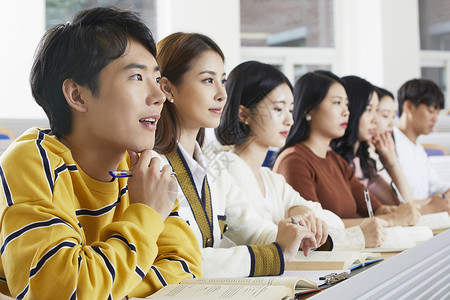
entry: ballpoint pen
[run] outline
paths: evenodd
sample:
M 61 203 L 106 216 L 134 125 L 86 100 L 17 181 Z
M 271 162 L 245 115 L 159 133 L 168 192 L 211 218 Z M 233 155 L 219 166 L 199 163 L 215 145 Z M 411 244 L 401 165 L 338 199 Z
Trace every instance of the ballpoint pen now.
M 364 192 L 365 201 L 367 206 L 368 213 L 370 218 L 374 217 L 374 215 L 372 207 L 369 193 L 368 189 L 365 189 Z
M 291 223 L 296 224 L 294 225 L 306 226 L 306 224 L 304 220 L 300 220 L 300 221 L 293 217 L 291 217 Z
M 397 187 L 393 181 L 391 181 L 391 184 L 390 184 L 396 196 L 400 203 L 400 204 L 404 204 L 405 202 L 404 198 L 402 196 Z
M 113 178 L 129 177 L 132 177 L 132 174 L 130 170 L 113 170 L 109 171 L 109 173 Z M 176 175 L 176 173 L 172 171 L 170 175 L 172 176 Z

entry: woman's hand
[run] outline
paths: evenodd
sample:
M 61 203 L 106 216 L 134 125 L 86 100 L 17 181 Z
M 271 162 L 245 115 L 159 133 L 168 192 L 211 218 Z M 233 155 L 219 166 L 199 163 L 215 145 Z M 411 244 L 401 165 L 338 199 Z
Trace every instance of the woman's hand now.
M 377 151 L 381 156 L 383 159 L 385 164 L 389 166 L 390 165 L 394 165 L 397 161 L 398 163 L 398 158 L 395 149 L 395 144 L 393 138 L 391 134 L 387 132 L 379 134 L 373 136 L 372 141 Z
M 328 227 L 326 223 L 320 219 L 316 217 L 313 211 L 309 208 L 304 206 L 299 205 L 291 207 L 288 211 L 288 216 L 293 217 L 302 225 L 303 225 L 310 231 L 314 234 L 316 240 L 319 247 L 325 243 L 327 239 L 328 235 Z
M 418 221 L 421 215 L 420 210 L 420 206 L 419 206 L 413 202 L 408 202 L 400 205 L 396 207 L 394 206 L 387 206 L 383 205 L 376 211 L 377 217 L 382 218 L 388 222 L 390 226 L 411 226 L 415 225 Z M 387 214 L 386 213 L 387 207 L 393 211 Z
M 296 255 L 301 247 L 306 257 L 311 249 L 317 248 L 317 243 L 313 233 L 304 226 L 299 224 L 294 224 L 290 218 L 286 218 L 288 219 L 281 220 L 278 225 L 278 231 L 276 241 L 280 246 L 283 252 L 285 263 L 290 262 Z
M 359 225 L 364 235 L 365 241 L 365 248 L 372 248 L 381 246 L 386 237 L 386 227 L 388 226 L 388 222 L 382 219 L 376 217 L 374 218 L 367 218 Z

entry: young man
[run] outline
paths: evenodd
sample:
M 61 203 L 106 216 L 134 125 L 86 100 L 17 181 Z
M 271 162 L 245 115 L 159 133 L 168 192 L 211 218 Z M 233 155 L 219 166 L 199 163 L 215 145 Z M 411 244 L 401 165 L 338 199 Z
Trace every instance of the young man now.
M 439 178 L 428 161 L 427 155 L 424 149 L 417 141 L 418 137 L 422 134 L 429 134 L 432 130 L 437 120 L 440 111 L 444 105 L 444 97 L 439 87 L 431 81 L 424 79 L 412 79 L 403 84 L 398 91 L 397 101 L 398 100 L 400 118 L 396 128 L 394 128 L 394 136 L 396 148 L 399 158 L 399 162 L 406 176 L 412 192 L 412 199 L 426 199 L 433 208 L 430 212 L 450 210 L 450 182 L 446 182 Z
M 0 159 L 0 173 L 2 188 L 0 193 L 1 235 L 0 292 L 17 298 L 58 299 L 120 299 L 125 296 L 147 296 L 169 283 L 178 283 L 185 278 L 201 276 L 201 253 L 196 238 L 185 221 L 177 216 L 178 203 L 169 197 L 168 188 L 172 179 L 170 166 L 160 169 L 160 160 L 152 155 L 156 125 L 165 99 L 159 85 L 160 72 L 156 62 L 156 47 L 151 33 L 135 13 L 111 8 L 96 8 L 81 12 L 69 23 L 57 26 L 46 33 L 41 41 L 36 53 L 30 79 L 33 96 L 49 117 L 51 130 L 30 129 L 15 141 Z M 131 169 L 132 178 L 111 178 L 109 170 Z

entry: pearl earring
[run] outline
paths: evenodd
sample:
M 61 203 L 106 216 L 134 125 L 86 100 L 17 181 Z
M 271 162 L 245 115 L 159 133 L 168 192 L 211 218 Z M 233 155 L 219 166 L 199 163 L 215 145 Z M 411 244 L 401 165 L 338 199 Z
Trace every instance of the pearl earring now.
M 306 115 L 306 119 L 305 117 L 306 121 L 311 121 L 311 115 Z
M 248 125 L 248 122 L 246 121 L 243 123 L 246 125 Z
M 172 97 L 169 101 L 170 103 L 174 103 L 174 99 Z

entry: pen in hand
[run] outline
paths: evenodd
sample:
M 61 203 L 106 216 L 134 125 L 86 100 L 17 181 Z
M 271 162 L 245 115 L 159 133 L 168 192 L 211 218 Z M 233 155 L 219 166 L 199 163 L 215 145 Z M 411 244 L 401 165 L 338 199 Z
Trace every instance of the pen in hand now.
M 374 217 L 373 209 L 372 208 L 371 201 L 368 189 L 365 189 L 364 191 L 364 195 L 367 208 L 369 217 L 372 218 Z
M 313 251 L 317 249 L 317 243 L 314 237 L 313 238 L 313 242 L 310 241 L 309 243 L 307 240 L 305 245 L 305 240 L 302 240 L 300 245 L 302 246 L 299 248 L 303 249 L 304 255 L 307 256 L 309 252 L 309 251 Z M 291 216 L 291 223 L 295 224 L 293 225 L 297 225 L 304 226 L 307 230 L 305 221 L 302 219 L 299 221 L 294 217 Z
M 305 226 L 306 228 L 306 224 L 304 220 L 301 220 L 300 222 L 296 219 L 297 218 L 291 217 L 291 222 L 296 225 Z
M 108 172 L 113 178 L 114 179 L 115 178 L 132 177 L 132 174 L 130 170 L 112 170 Z M 172 201 L 174 202 L 177 195 L 178 195 L 177 187 L 177 183 L 176 181 L 172 182 L 172 186 L 169 186 L 167 193 L 173 198 Z M 175 172 L 171 172 L 170 176 L 172 177 L 176 175 L 176 173 Z
M 404 204 L 405 202 L 404 198 L 402 196 L 397 187 L 393 181 L 391 181 L 391 184 L 390 184 L 397 198 L 400 203 L 400 204 Z
M 108 173 L 114 178 L 131 177 L 132 177 L 132 174 L 130 170 L 112 170 Z M 175 172 L 171 172 L 170 176 L 175 176 L 176 174 Z

